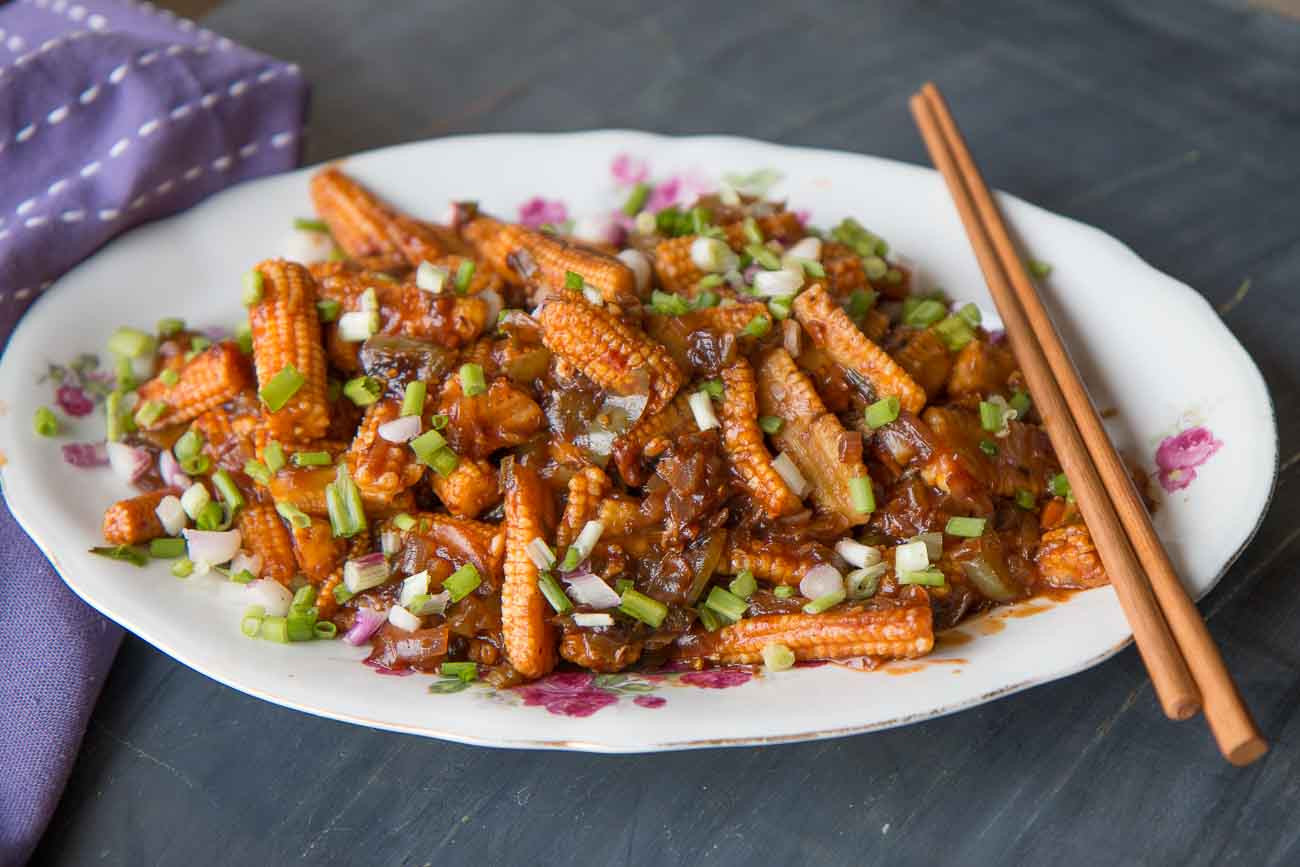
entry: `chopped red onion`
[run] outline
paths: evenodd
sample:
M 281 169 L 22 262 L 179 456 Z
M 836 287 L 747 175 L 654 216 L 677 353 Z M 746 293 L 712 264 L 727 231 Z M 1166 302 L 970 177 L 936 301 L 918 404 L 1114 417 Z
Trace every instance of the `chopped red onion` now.
M 181 490 L 185 490 L 192 484 L 192 480 L 182 470 L 171 449 L 163 449 L 159 454 L 159 474 L 165 485 Z
M 488 289 L 478 293 L 477 297 L 483 301 L 487 306 L 487 315 L 485 321 L 491 323 L 495 322 L 504 305 L 501 295 L 494 290 Z
M 173 495 L 167 495 L 161 500 L 154 511 L 168 536 L 177 536 L 186 527 L 187 517 L 179 498 Z
M 344 635 L 342 640 L 349 645 L 358 646 L 364 645 L 387 619 L 387 613 L 369 608 L 358 608 L 352 626 Z
M 375 552 L 359 558 L 345 561 L 343 580 L 348 589 L 355 594 L 383 583 L 388 579 L 388 569 L 386 559 L 382 553 Z
M 286 616 L 289 612 L 293 597 L 293 593 L 287 588 L 278 582 L 270 579 L 260 579 L 247 583 L 245 597 L 249 603 L 263 606 L 267 616 Z
M 408 632 L 418 630 L 422 624 L 420 618 L 413 614 L 411 612 L 399 605 L 393 605 L 388 610 L 387 617 L 388 621 L 398 628 Z
M 634 249 L 625 249 L 618 253 L 618 258 L 631 269 L 634 274 L 639 292 L 644 293 L 649 288 L 652 277 L 652 268 L 648 259 L 641 251 Z
M 104 442 L 97 443 L 70 443 L 62 445 L 62 455 L 66 463 L 79 468 L 93 468 L 110 465 Z
M 821 564 L 808 570 L 802 578 L 799 585 L 800 594 L 809 599 L 815 600 L 834 593 L 844 591 L 844 584 L 843 577 L 839 571 L 829 564 Z
M 418 414 L 400 417 L 381 424 L 377 430 L 380 437 L 391 443 L 399 444 L 406 443 L 420 434 L 422 426 L 422 419 Z
M 787 250 L 786 255 L 792 257 L 813 260 L 821 260 L 822 244 L 820 239 L 814 236 L 809 236 L 798 241 Z
M 610 609 L 618 606 L 621 600 L 619 594 L 611 588 L 598 576 L 588 571 L 581 573 L 574 571 L 561 576 L 568 585 L 569 595 L 576 603 L 599 609 Z
M 108 442 L 106 446 L 107 457 L 113 472 L 125 481 L 133 483 L 139 480 L 149 469 L 151 462 L 150 456 L 147 450 L 141 447 L 136 447 L 116 442 Z

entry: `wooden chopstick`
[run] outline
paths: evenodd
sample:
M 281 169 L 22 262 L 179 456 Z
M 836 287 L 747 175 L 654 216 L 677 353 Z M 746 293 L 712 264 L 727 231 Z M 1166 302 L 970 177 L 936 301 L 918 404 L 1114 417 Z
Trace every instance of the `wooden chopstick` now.
M 1138 559 L 1143 566 L 1169 629 L 1200 692 L 1207 722 L 1226 759 L 1237 765 L 1248 764 L 1264 754 L 1268 747 L 1244 703 L 1201 616 L 1178 577 L 1132 481 L 1114 447 L 1024 266 L 998 209 L 937 86 L 927 82 L 919 96 L 926 103 L 974 205 L 975 214 L 982 227 L 984 244 L 991 242 L 994 254 L 1009 280 L 1015 297 L 1014 304 L 1022 312 L 1080 433 Z
M 1163 616 L 1062 395 L 1014 295 L 945 142 L 929 102 L 919 94 L 911 99 L 911 108 L 931 157 L 946 181 L 1004 324 L 1014 355 L 1022 369 L 1053 446 L 1071 483 L 1078 503 L 1134 635 L 1135 641 L 1165 713 L 1172 719 L 1187 719 L 1200 707 L 1200 696 Z

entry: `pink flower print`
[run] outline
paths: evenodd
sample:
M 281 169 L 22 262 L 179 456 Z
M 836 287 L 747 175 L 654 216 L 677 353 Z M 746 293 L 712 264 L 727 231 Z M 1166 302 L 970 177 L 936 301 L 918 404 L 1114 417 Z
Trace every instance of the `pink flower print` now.
M 590 673 L 566 672 L 551 675 L 538 681 L 515 688 L 527 706 L 543 706 L 549 712 L 556 715 L 575 717 L 587 717 L 618 701 L 617 695 L 593 685 L 593 677 Z
M 1201 466 L 1223 446 L 1222 441 L 1216 439 L 1206 427 L 1196 426 L 1164 439 L 1157 448 L 1155 457 L 1159 482 L 1167 493 L 1185 489 L 1197 476 L 1196 469 Z
M 641 707 L 651 709 L 655 709 L 663 707 L 667 702 L 663 697 L 651 695 L 641 695 L 633 699 L 634 704 Z
M 621 186 L 633 186 L 646 180 L 649 176 L 649 166 L 647 161 L 625 152 L 616 155 L 611 164 L 611 173 L 616 183 Z
M 752 673 L 748 668 L 733 667 L 727 668 L 710 669 L 682 674 L 678 680 L 683 683 L 698 687 L 712 689 L 725 689 L 742 685 L 752 679 Z
M 58 405 L 66 414 L 76 417 L 81 417 L 89 414 L 94 408 L 94 403 L 81 387 L 74 385 L 62 385 L 57 389 L 55 400 Z
M 80 468 L 91 468 L 109 465 L 104 443 L 69 443 L 62 446 L 62 456 L 67 464 Z

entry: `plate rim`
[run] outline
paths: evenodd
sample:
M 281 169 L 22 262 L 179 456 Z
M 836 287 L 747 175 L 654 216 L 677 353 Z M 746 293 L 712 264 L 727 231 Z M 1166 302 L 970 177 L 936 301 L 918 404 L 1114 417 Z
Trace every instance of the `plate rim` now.
M 227 687 L 272 704 L 335 721 L 474 746 L 507 749 L 565 750 L 600 755 L 618 755 L 727 747 L 764 746 L 831 739 L 884 730 L 938 718 L 1058 680 L 1064 679 L 1105 662 L 1133 641 L 1130 635 L 1103 651 L 1048 675 L 1032 676 L 970 698 L 878 722 L 782 734 L 676 740 L 624 744 L 572 739 L 543 740 L 485 737 L 439 730 L 436 726 L 388 722 L 307 704 L 239 681 L 238 675 L 228 677 L 218 673 L 219 666 L 196 663 L 187 652 L 164 641 L 156 641 L 131 626 L 131 619 L 108 602 L 100 604 L 68 577 L 57 556 L 29 525 L 31 516 L 5 496 L 5 502 L 17 524 L 48 560 L 64 585 L 86 604 L 128 632 L 188 668 Z M 894 158 L 837 149 L 788 144 L 726 134 L 671 135 L 626 128 L 602 128 L 578 131 L 469 133 L 426 138 L 360 151 L 234 184 L 175 214 L 139 225 L 101 245 L 56 280 L 23 312 L 0 356 L 0 370 L 5 366 L 16 335 L 30 322 L 32 313 L 67 280 L 133 232 L 185 220 L 221 198 L 256 184 L 355 158 L 415 150 L 436 142 L 517 139 L 577 140 L 638 138 L 649 146 L 664 141 L 723 145 L 733 143 L 799 153 L 805 156 L 828 155 L 877 163 L 890 169 L 937 177 L 936 169 Z M 1195 298 L 1222 328 L 1257 379 L 1268 408 L 1273 452 L 1272 470 L 1264 500 L 1255 524 L 1194 601 L 1201 601 L 1216 588 L 1258 534 L 1273 505 L 1280 473 L 1280 435 L 1274 398 L 1258 364 L 1202 294 L 1183 281 L 1149 263 L 1123 241 L 1100 228 L 997 189 L 993 191 L 1001 205 L 1029 209 L 1037 216 L 1080 230 L 1111 247 L 1114 252 L 1178 287 L 1182 294 Z M 0 495 L 4 494 L 4 468 L 0 465 Z

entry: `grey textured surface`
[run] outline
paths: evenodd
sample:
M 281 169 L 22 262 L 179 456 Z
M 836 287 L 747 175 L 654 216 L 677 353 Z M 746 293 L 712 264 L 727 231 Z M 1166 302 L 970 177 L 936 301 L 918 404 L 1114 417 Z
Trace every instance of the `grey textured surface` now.
M 222 4 L 204 23 L 248 44 L 301 64 L 316 86 L 311 159 L 451 132 L 628 126 L 667 132 L 723 131 L 796 144 L 841 148 L 925 162 L 906 109 L 906 96 L 928 77 L 943 86 L 989 178 L 998 186 L 1112 233 L 1217 304 L 1227 304 L 1247 277 L 1251 288 L 1223 317 L 1261 365 L 1276 400 L 1284 463 L 1273 507 L 1257 538 L 1202 608 L 1274 748 L 1263 762 L 1241 771 L 1223 763 L 1200 722 L 1175 725 L 1163 719 L 1132 649 L 1089 672 L 948 718 L 878 734 L 804 745 L 631 757 L 491 751 L 350 727 L 285 710 L 230 691 L 128 638 L 101 699 L 70 786 L 35 861 L 65 864 L 416 864 L 505 863 L 646 864 L 1294 864 L 1300 861 L 1300 600 L 1296 595 L 1300 456 L 1300 23 L 1241 4 L 1156 0 L 1131 4 L 1066 0 L 985 3 L 640 3 L 567 0 L 545 4 L 384 2 L 373 14 L 346 0 L 270 4 L 243 0 Z

